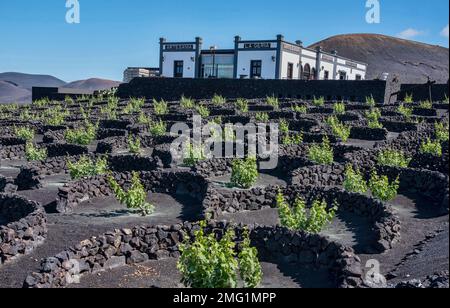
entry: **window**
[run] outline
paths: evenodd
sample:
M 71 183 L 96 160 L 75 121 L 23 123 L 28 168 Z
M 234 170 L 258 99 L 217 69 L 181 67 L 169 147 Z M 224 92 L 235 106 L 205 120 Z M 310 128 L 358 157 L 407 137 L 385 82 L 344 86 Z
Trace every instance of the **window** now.
M 339 74 L 339 80 L 347 80 L 347 73 L 344 71 L 340 71 Z
M 174 61 L 174 78 L 183 78 L 184 62 L 182 61 Z
M 287 79 L 292 80 L 293 78 L 294 64 L 292 63 L 288 63 L 287 72 Z
M 251 63 L 251 67 L 250 78 L 261 78 L 262 66 L 262 61 L 260 60 L 252 60 Z
M 355 78 L 357 80 L 362 80 L 362 76 L 358 74 L 357 74 Z
M 324 80 L 329 80 L 329 71 L 325 70 L 327 71 L 324 71 Z

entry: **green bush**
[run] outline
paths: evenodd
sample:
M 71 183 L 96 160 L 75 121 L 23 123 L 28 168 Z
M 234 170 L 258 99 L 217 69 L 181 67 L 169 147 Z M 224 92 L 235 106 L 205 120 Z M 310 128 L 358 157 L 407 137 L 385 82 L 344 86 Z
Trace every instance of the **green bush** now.
M 106 158 L 99 158 L 95 161 L 86 156 L 83 156 L 76 162 L 67 161 L 67 167 L 69 171 L 70 177 L 74 180 L 80 179 L 85 177 L 89 177 L 106 174 L 108 170 L 108 163 Z
M 215 94 L 212 99 L 212 103 L 217 106 L 220 106 L 225 104 L 227 99 L 222 96 Z
M 381 117 L 381 111 L 377 108 L 373 108 L 369 111 L 366 111 L 366 118 L 368 122 L 368 127 L 373 129 L 382 128 L 383 128 L 383 126 L 379 121 L 379 120 Z
M 324 97 L 322 97 L 316 98 L 314 95 L 313 101 L 313 105 L 317 107 L 321 107 L 324 106 L 325 102 L 325 101 Z
M 142 111 L 140 111 L 138 116 L 137 121 L 140 125 L 141 124 L 145 125 L 150 124 L 151 121 L 146 114 Z
M 394 181 L 391 184 L 387 176 L 379 176 L 376 171 L 373 171 L 369 183 L 369 187 L 371 191 L 373 196 L 383 201 L 391 201 L 397 196 L 400 185 L 400 181 L 399 177 Z
M 181 256 L 177 264 L 177 267 L 182 276 L 182 281 L 185 286 L 198 289 L 213 288 L 236 288 L 238 285 L 238 270 L 246 288 L 255 288 L 262 282 L 262 272 L 256 249 L 251 247 L 248 232 L 244 234 L 244 240 L 242 244 L 242 249 L 237 258 L 235 250 L 235 235 L 233 231 L 227 230 L 220 241 L 217 240 L 214 233 L 205 236 L 206 222 L 200 222 L 200 230 L 194 232 L 195 240 L 191 243 L 187 239 L 180 247 Z
M 265 123 L 269 122 L 270 119 L 268 113 L 263 112 L 259 112 L 255 114 L 255 120 L 259 123 Z
M 45 160 L 47 157 L 47 150 L 46 148 L 42 148 L 40 149 L 37 147 L 31 142 L 27 142 L 25 149 L 25 154 L 27 161 L 36 161 Z
M 237 100 L 235 104 L 236 108 L 241 112 L 245 112 L 244 113 L 248 112 L 249 108 L 248 103 L 248 101 L 244 99 L 237 99 Z
M 158 101 L 154 99 L 153 102 L 154 113 L 157 115 L 165 115 L 169 113 L 169 110 L 168 103 L 163 100 L 159 101 Z
M 279 123 L 279 129 L 280 133 L 287 134 L 289 133 L 289 124 L 287 120 L 283 119 L 281 119 Z
M 400 104 L 398 108 L 398 112 L 404 116 L 408 119 L 413 115 L 413 108 L 409 108 L 404 105 L 405 104 Z
M 352 166 L 351 165 L 347 165 L 345 172 L 345 179 L 343 185 L 345 190 L 350 192 L 361 193 L 366 193 L 368 190 L 367 182 L 365 180 L 363 176 L 359 171 L 360 170 L 354 170 Z
M 442 150 L 442 146 L 440 141 L 438 140 L 436 140 L 432 141 L 429 137 L 426 141 L 422 142 L 420 148 L 420 152 L 424 154 L 430 154 L 434 156 L 441 157 L 443 153 Z
M 342 103 L 335 103 L 333 107 L 334 111 L 334 113 L 340 115 L 345 114 L 346 110 L 346 106 L 344 102 L 340 102 Z
M 111 176 L 108 177 L 108 182 L 118 201 L 129 209 L 138 211 L 142 216 L 146 216 L 151 215 L 154 211 L 154 206 L 146 201 L 147 193 L 144 188 L 140 180 L 139 173 L 133 172 L 132 180 L 130 189 L 128 191 L 124 191 L 113 177 Z
M 195 101 L 193 99 L 189 98 L 187 98 L 183 95 L 180 100 L 180 106 L 184 109 L 185 109 L 189 110 L 194 109 L 195 105 Z
M 283 136 L 281 141 L 283 145 L 298 145 L 303 143 L 303 132 L 299 132 L 301 133 L 286 134 L 284 137 Z
M 435 125 L 435 131 L 436 139 L 441 142 L 448 142 L 449 140 L 449 123 L 440 123 L 436 122 Z
M 366 105 L 371 106 L 369 107 L 374 108 L 376 106 L 376 102 L 372 94 L 370 97 L 366 97 Z
M 297 105 L 292 107 L 292 111 L 295 112 L 303 114 L 306 114 L 308 111 L 308 107 L 305 105 Z
M 131 135 L 129 135 L 128 138 L 128 149 L 130 153 L 135 154 L 140 154 L 141 150 L 141 141 L 139 137 L 134 137 Z
M 309 147 L 308 156 L 310 160 L 318 164 L 329 165 L 333 163 L 334 159 L 334 151 L 331 145 L 328 137 L 324 137 L 321 145 L 315 144 Z
M 433 107 L 433 105 L 431 101 L 427 100 L 425 101 L 421 101 L 419 104 L 419 108 L 424 109 L 432 109 Z
M 35 136 L 35 132 L 34 129 L 26 127 L 14 127 L 15 136 L 18 138 L 23 139 L 27 141 L 31 141 L 33 140 Z
M 378 164 L 384 166 L 407 168 L 409 165 L 412 159 L 411 158 L 407 158 L 403 152 L 402 151 L 392 150 L 388 150 L 390 149 L 382 151 L 378 154 L 377 160 Z
M 269 105 L 273 107 L 274 107 L 275 110 L 278 110 L 279 108 L 279 102 L 278 98 L 277 98 L 273 96 L 269 97 L 267 97 L 266 100 L 267 105 Z
M 413 103 L 414 99 L 413 101 L 413 95 L 411 94 L 406 94 L 404 101 L 405 103 L 409 104 Z
M 351 126 L 348 126 L 338 120 L 336 116 L 332 116 L 327 119 L 328 126 L 329 124 L 331 128 L 334 135 L 340 138 L 343 142 L 347 142 L 351 134 Z
M 151 121 L 149 124 L 149 131 L 152 136 L 162 136 L 166 134 L 167 130 L 167 124 L 161 120 L 157 121 Z
M 447 94 L 444 94 L 444 98 L 445 97 L 443 101 L 443 103 L 448 104 L 450 103 L 449 96 L 448 98 Z
M 183 164 L 184 164 L 191 167 L 195 166 L 198 162 L 206 159 L 204 149 L 202 145 L 196 145 L 189 142 L 185 144 L 185 150 Z
M 93 141 L 96 139 L 97 131 L 97 125 L 94 125 L 90 123 L 86 123 L 86 127 L 79 128 L 75 129 L 70 129 L 66 130 L 65 135 L 65 141 L 71 144 L 84 145 L 88 145 Z
M 297 198 L 294 203 L 293 208 L 290 207 L 282 193 L 279 192 L 276 199 L 281 225 L 291 230 L 297 231 L 301 230 L 310 233 L 320 233 L 326 225 L 330 223 L 334 218 L 337 210 L 337 206 L 335 206 L 331 209 L 327 211 L 327 204 L 324 200 L 320 201 L 317 200 L 313 201 L 312 206 L 308 213 L 306 209 L 306 204 L 304 200 Z
M 255 158 L 250 156 L 245 159 L 237 159 L 233 161 L 232 166 L 231 184 L 233 187 L 237 187 L 245 189 L 249 189 L 255 184 L 259 176 L 257 162 L 256 156 Z
M 43 120 L 46 125 L 55 126 L 59 126 L 64 124 L 65 120 L 65 119 L 69 114 L 70 113 L 66 110 L 62 110 L 64 109 L 59 105 L 46 109 L 43 115 Z
M 142 107 L 145 105 L 145 99 L 141 98 L 130 98 L 130 100 L 126 107 L 124 109 L 123 113 L 125 114 L 129 114 L 141 112 Z
M 203 105 L 199 105 L 195 108 L 199 115 L 205 118 L 210 116 L 210 112 L 207 106 Z

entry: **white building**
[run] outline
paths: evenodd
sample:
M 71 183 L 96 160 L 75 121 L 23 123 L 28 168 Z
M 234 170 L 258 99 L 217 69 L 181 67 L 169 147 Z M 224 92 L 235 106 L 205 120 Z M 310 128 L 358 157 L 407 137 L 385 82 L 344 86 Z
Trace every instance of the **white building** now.
M 160 60 L 161 76 L 172 78 L 206 78 L 277 79 L 330 80 L 365 80 L 367 64 L 338 56 L 337 52 L 327 53 L 320 48 L 315 50 L 303 47 L 302 42 L 288 43 L 281 34 L 274 40 L 260 40 L 244 41 L 239 36 L 235 36 L 235 48 L 229 50 L 213 48 L 202 50 L 202 38 L 197 38 L 192 42 L 167 42 L 165 38 L 160 38 Z
M 154 77 L 159 76 L 159 70 L 158 68 L 138 67 L 128 67 L 124 72 L 123 82 L 128 83 L 133 79 L 139 77 Z

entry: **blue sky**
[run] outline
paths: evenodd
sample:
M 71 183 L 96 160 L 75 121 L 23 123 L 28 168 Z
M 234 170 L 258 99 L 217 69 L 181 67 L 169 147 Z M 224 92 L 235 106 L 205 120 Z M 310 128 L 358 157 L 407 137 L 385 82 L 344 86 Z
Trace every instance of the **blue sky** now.
M 269 39 L 280 33 L 285 35 L 286 39 L 292 41 L 300 39 L 307 45 L 336 34 L 349 33 L 379 33 L 407 38 L 448 47 L 449 4 L 447 0 L 379 0 L 381 7 L 381 24 L 368 24 L 365 19 L 366 11 L 366 0 L 326 0 L 318 1 L 290 0 L 228 0 L 224 1 L 200 0 L 127 0 L 79 0 L 81 17 L 81 24 L 67 24 L 65 18 L 66 13 L 65 0 L 0 0 L 0 72 L 11 71 L 50 74 L 67 81 L 96 77 L 121 80 L 124 68 L 128 66 L 157 66 L 159 53 L 158 38 L 163 36 L 171 40 L 192 40 L 196 35 L 204 38 L 205 46 L 216 45 L 222 48 L 232 48 L 234 36 L 238 34 L 247 39 Z

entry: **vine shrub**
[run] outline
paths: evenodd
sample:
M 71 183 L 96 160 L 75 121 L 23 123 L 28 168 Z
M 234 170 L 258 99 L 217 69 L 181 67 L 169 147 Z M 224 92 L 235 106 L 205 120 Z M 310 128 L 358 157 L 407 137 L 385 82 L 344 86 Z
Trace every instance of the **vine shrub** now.
M 398 112 L 404 116 L 408 119 L 410 119 L 412 117 L 413 113 L 413 108 L 409 108 L 404 105 L 405 104 L 400 104 L 400 106 L 398 108 Z
M 314 144 L 308 148 L 308 156 L 310 160 L 318 164 L 327 165 L 329 165 L 333 163 L 334 159 L 334 151 L 331 145 L 328 137 L 324 137 L 323 140 L 322 144 Z
M 212 99 L 212 103 L 217 106 L 220 106 L 225 104 L 227 99 L 222 96 L 215 94 L 217 95 L 214 95 Z
M 394 181 L 391 184 L 387 176 L 379 176 L 376 171 L 373 171 L 369 183 L 369 187 L 371 191 L 373 196 L 383 201 L 390 201 L 394 199 L 397 195 L 400 185 L 400 181 L 399 177 Z
M 77 180 L 85 177 L 89 177 L 106 174 L 108 170 L 108 163 L 106 158 L 99 158 L 95 161 L 86 156 L 82 156 L 78 162 L 71 163 L 73 162 L 67 160 L 67 166 L 70 175 L 73 180 Z
M 47 150 L 46 148 L 42 148 L 40 149 L 37 147 L 31 142 L 27 142 L 25 149 L 25 154 L 27 161 L 36 161 L 45 160 L 47 157 Z
M 289 124 L 285 119 L 281 119 L 279 123 L 279 129 L 280 133 L 284 134 L 288 134 L 289 132 Z
M 35 132 L 32 128 L 24 127 L 18 127 L 20 128 L 14 127 L 15 136 L 18 138 L 23 139 L 26 141 L 31 141 L 33 140 L 35 136 Z
M 369 107 L 374 108 L 376 106 L 376 102 L 372 94 L 370 97 L 366 97 L 366 105 L 371 106 Z
M 184 109 L 191 110 L 189 109 L 194 109 L 195 105 L 195 103 L 193 99 L 187 98 L 183 95 L 180 100 L 180 106 Z
M 185 150 L 183 162 L 186 166 L 190 166 L 191 167 L 195 166 L 198 162 L 206 159 L 204 149 L 202 145 L 196 145 L 189 142 L 185 144 Z
M 205 118 L 210 116 L 210 112 L 207 106 L 201 105 L 199 105 L 195 108 L 199 115 Z
M 259 175 L 258 170 L 257 161 L 256 157 L 249 156 L 245 159 L 237 159 L 233 161 L 232 166 L 231 184 L 233 187 L 237 187 L 245 189 L 251 188 L 255 184 L 257 180 Z
M 320 97 L 318 98 L 314 97 L 313 100 L 313 105 L 317 107 L 321 107 L 324 106 L 325 102 L 325 101 L 324 97 Z
M 283 145 L 298 145 L 303 143 L 303 132 L 299 132 L 301 133 L 289 134 L 288 134 L 281 138 L 283 139 L 281 141 Z
M 347 142 L 351 134 L 351 126 L 346 125 L 342 122 L 338 120 L 337 116 L 332 116 L 327 119 L 327 122 L 329 126 L 330 126 L 334 135 L 340 138 L 343 142 Z
M 167 131 L 167 124 L 161 120 L 157 121 L 150 121 L 149 126 L 149 131 L 152 136 L 160 136 L 164 135 Z
M 142 216 L 146 216 L 151 215 L 154 211 L 154 206 L 146 201 L 147 193 L 144 188 L 140 180 L 139 173 L 133 171 L 131 186 L 128 191 L 124 191 L 123 189 L 111 175 L 108 178 L 108 182 L 118 201 L 129 209 L 138 211 Z
M 436 122 L 435 125 L 435 131 L 436 139 L 442 142 L 448 142 L 449 140 L 449 123 L 440 123 Z
M 84 145 L 88 145 L 93 141 L 95 140 L 97 134 L 97 130 L 98 126 L 90 123 L 86 123 L 86 127 L 82 128 L 74 129 L 69 129 L 66 131 L 64 136 L 66 141 L 71 144 Z
M 305 201 L 297 197 L 292 208 L 290 207 L 282 193 L 279 192 L 276 199 L 277 207 L 278 208 L 281 225 L 291 230 L 297 231 L 300 230 L 310 233 L 320 233 L 326 225 L 330 223 L 334 219 L 337 209 L 336 205 L 328 211 L 327 209 L 327 204 L 324 200 L 320 201 L 314 200 L 308 214 Z
M 341 102 L 342 103 L 335 103 L 333 107 L 334 111 L 334 113 L 340 115 L 345 114 L 346 110 L 346 108 L 345 103 Z
M 168 103 L 163 100 L 159 101 L 158 101 L 154 99 L 153 101 L 153 105 L 154 111 L 156 115 L 165 115 L 169 113 L 169 110 Z
M 139 137 L 134 137 L 130 135 L 128 137 L 128 148 L 130 153 L 135 154 L 139 154 L 141 151 L 141 141 Z
M 306 114 L 308 110 L 308 107 L 305 105 L 297 105 L 292 107 L 292 111 L 295 112 L 302 114 Z
M 368 122 L 368 127 L 373 129 L 382 128 L 383 128 L 383 126 L 379 121 L 379 120 L 381 116 L 381 111 L 377 108 L 372 108 L 371 110 L 366 112 L 366 118 Z
M 182 282 L 186 287 L 197 288 L 234 288 L 238 287 L 238 272 L 239 270 L 245 288 L 255 288 L 262 282 L 262 272 L 256 248 L 251 247 L 248 232 L 244 232 L 244 239 L 241 252 L 237 255 L 235 251 L 236 246 L 235 241 L 235 233 L 231 230 L 227 230 L 220 241 L 216 239 L 215 234 L 205 235 L 206 222 L 200 222 L 200 223 L 200 230 L 194 232 L 195 240 L 191 243 L 187 239 L 180 247 L 181 256 L 177 264 L 177 267 L 182 276 Z
M 245 112 L 244 113 L 248 112 L 249 109 L 248 102 L 247 100 L 239 98 L 236 102 L 235 105 L 237 109 L 241 112 Z
M 270 119 L 268 113 L 261 112 L 257 112 L 255 116 L 255 120 L 260 123 L 265 123 L 269 122 Z
M 443 154 L 442 146 L 440 141 L 438 140 L 436 140 L 432 141 L 429 137 L 426 141 L 422 142 L 420 148 L 420 152 L 424 154 L 430 154 L 434 156 L 441 157 Z
M 419 108 L 424 109 L 432 109 L 433 107 L 433 105 L 431 101 L 427 100 L 425 101 L 421 101 L 419 104 Z
M 345 179 L 343 185 L 345 190 L 350 192 L 359 193 L 366 193 L 368 190 L 367 182 L 365 181 L 364 177 L 360 172 L 359 170 L 354 170 L 352 166 L 351 165 L 347 165 L 345 172 Z
M 279 102 L 278 98 L 277 98 L 273 96 L 269 97 L 267 97 L 266 100 L 267 104 L 273 107 L 274 107 L 275 110 L 278 110 L 279 108 Z
M 413 103 L 413 95 L 411 94 L 406 94 L 404 101 L 404 102 L 409 104 Z
M 388 149 L 388 150 L 381 151 L 378 155 L 377 160 L 378 164 L 384 166 L 407 168 L 412 160 L 411 158 L 406 157 L 406 156 L 402 151 L 392 150 Z

